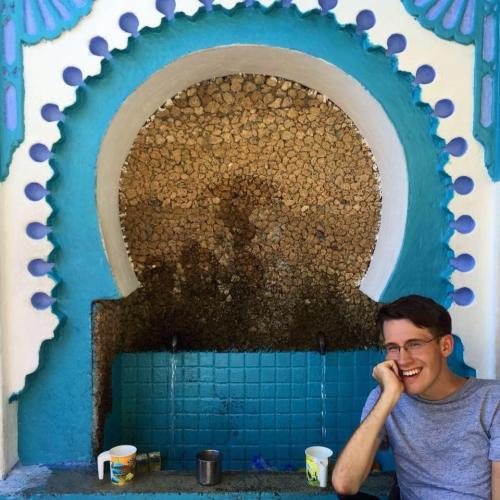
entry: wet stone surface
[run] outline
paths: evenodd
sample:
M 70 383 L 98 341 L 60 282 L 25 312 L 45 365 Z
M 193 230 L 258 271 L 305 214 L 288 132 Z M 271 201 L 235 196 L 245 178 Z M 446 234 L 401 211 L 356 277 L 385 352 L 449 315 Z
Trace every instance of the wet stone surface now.
M 325 489 L 307 486 L 304 473 L 294 472 L 261 472 L 257 473 L 247 472 L 224 472 L 221 483 L 209 487 L 198 485 L 194 471 L 177 472 L 167 471 L 140 474 L 132 481 L 123 487 L 112 486 L 108 473 L 101 482 L 97 477 L 96 467 L 72 465 L 61 468 L 40 466 L 17 466 L 0 486 L 0 498 L 35 497 L 39 498 L 63 496 L 70 498 L 85 496 L 100 496 L 123 494 L 142 496 L 146 494 L 169 498 L 169 494 L 174 498 L 190 498 L 189 493 L 195 498 L 203 497 L 214 498 L 291 498 L 304 499 L 319 496 L 331 496 L 335 493 L 330 485 Z M 372 473 L 362 487 L 362 491 L 379 497 L 386 497 L 393 483 L 393 476 L 389 473 Z

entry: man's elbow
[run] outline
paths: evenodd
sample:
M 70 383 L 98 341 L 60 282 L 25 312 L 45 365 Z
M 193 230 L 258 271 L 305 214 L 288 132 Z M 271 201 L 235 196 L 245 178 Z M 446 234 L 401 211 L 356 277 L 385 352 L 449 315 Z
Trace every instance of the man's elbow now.
M 344 477 L 338 473 L 334 470 L 332 477 L 332 484 L 334 489 L 337 494 L 344 495 L 355 495 L 359 490 L 359 485 L 354 483 L 353 481 L 348 478 Z

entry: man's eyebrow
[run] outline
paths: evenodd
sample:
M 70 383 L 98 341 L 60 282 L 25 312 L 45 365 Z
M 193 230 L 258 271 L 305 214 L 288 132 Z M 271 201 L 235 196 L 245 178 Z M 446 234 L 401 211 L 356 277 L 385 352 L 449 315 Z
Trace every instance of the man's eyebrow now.
M 429 340 L 431 339 L 415 338 L 410 338 L 412 339 L 408 339 L 404 344 L 406 344 L 409 342 L 420 341 L 424 341 Z M 394 342 L 389 342 L 391 343 L 386 343 L 382 345 L 387 346 L 399 345 L 398 346 L 400 345 Z

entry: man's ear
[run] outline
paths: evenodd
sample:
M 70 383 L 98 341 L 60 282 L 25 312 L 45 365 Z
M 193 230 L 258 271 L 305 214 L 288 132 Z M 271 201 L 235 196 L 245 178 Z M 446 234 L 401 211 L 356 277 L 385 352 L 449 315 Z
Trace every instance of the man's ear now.
M 448 357 L 453 353 L 454 345 L 454 339 L 452 334 L 448 334 L 441 337 L 440 342 L 440 346 L 441 352 L 444 357 Z

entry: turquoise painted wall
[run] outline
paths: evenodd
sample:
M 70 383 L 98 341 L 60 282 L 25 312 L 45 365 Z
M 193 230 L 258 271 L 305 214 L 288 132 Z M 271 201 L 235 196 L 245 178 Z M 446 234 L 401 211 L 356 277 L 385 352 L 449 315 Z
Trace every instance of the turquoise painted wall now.
M 412 89 L 410 75 L 397 72 L 394 59 L 385 57 L 383 51 L 367 47 L 366 39 L 349 28 L 340 29 L 332 16 L 321 16 L 317 12 L 301 17 L 295 9 L 272 8 L 267 11 L 256 8 L 238 8 L 229 14 L 218 9 L 211 13 L 203 13 L 192 19 L 181 16 L 155 29 L 145 29 L 137 39 L 131 40 L 126 51 L 114 52 L 112 61 L 103 62 L 101 75 L 88 80 L 78 91 L 77 103 L 65 111 L 66 119 L 61 128 L 63 139 L 54 147 L 52 165 L 56 174 L 51 184 L 51 202 L 54 207 L 52 240 L 56 246 L 53 257 L 61 281 L 57 288 L 57 313 L 64 317 L 55 340 L 45 344 L 41 354 L 41 367 L 29 380 L 26 389 L 19 399 L 19 447 L 21 460 L 25 463 L 89 460 L 91 456 L 92 392 L 91 304 L 94 299 L 119 298 L 101 242 L 95 203 L 95 165 L 100 144 L 108 125 L 126 97 L 160 68 L 193 51 L 235 43 L 261 44 L 298 50 L 336 65 L 360 81 L 381 104 L 398 132 L 408 163 L 409 189 L 408 221 L 403 248 L 394 273 L 383 295 L 383 301 L 411 292 L 430 296 L 442 303 L 447 303 L 448 250 L 445 243 L 449 235 L 445 205 L 448 179 L 440 169 L 444 161 L 439 142 L 432 134 L 435 125 L 427 107 L 417 104 L 418 92 Z

